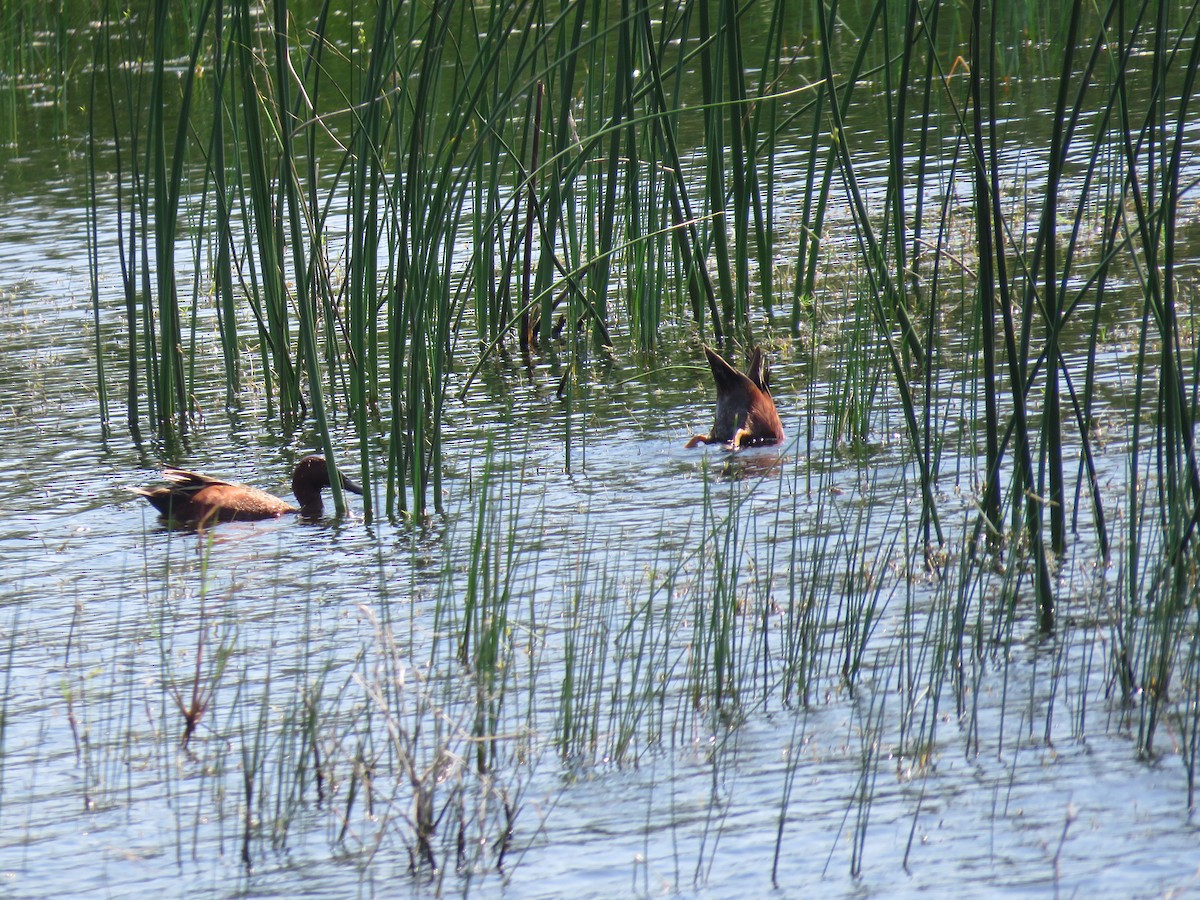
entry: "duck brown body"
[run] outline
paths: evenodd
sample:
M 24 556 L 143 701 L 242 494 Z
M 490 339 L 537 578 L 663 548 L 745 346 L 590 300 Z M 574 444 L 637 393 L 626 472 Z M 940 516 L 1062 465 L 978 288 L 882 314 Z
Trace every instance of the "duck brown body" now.
M 743 374 L 708 346 L 703 346 L 717 389 L 717 401 L 713 427 L 707 435 L 694 435 L 685 447 L 692 448 L 702 443 L 710 444 L 719 443 L 732 450 L 748 447 L 778 444 L 784 440 L 784 430 L 765 377 L 762 348 L 755 348 L 750 354 L 748 370 Z
M 180 468 L 165 468 L 162 473 L 170 485 L 151 488 L 129 488 L 132 492 L 144 497 L 165 517 L 178 522 L 203 525 L 213 522 L 264 520 L 296 512 L 311 518 L 321 517 L 323 509 L 321 491 L 331 484 L 329 467 L 322 456 L 307 456 L 297 464 L 293 474 L 292 487 L 300 506 L 295 506 L 255 487 L 229 482 Z M 363 489 L 338 472 L 342 489 L 360 495 Z

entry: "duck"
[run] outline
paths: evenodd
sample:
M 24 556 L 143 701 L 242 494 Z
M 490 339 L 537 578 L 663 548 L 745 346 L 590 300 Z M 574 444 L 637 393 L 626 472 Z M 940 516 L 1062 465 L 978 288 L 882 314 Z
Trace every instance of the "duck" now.
M 775 445 L 784 441 L 784 430 L 768 385 L 764 370 L 764 358 L 761 348 L 756 347 L 750 352 L 747 373 L 741 372 L 705 344 L 703 348 L 713 375 L 717 390 L 717 401 L 714 422 L 709 434 L 694 434 L 685 446 L 690 449 L 702 444 L 723 444 L 726 450 L 736 450 L 747 447 Z
M 148 488 L 131 487 L 127 489 L 144 498 L 166 518 L 178 522 L 203 526 L 212 522 L 253 521 L 275 518 L 296 512 L 307 518 L 319 518 L 323 513 L 322 489 L 331 485 L 330 469 L 324 457 L 310 454 L 299 461 L 292 475 L 292 489 L 300 506 L 295 506 L 260 489 L 215 478 L 185 469 L 170 467 L 163 469 L 162 476 L 171 485 Z M 336 470 L 342 489 L 358 495 L 363 493 L 362 488 Z

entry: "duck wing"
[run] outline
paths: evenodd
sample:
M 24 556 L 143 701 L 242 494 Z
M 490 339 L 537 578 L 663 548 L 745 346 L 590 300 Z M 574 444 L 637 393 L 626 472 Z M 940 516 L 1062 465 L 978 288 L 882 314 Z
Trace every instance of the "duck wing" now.
M 710 366 L 719 397 L 744 391 L 748 379 L 745 375 L 737 370 L 720 355 L 705 344 L 703 348 Z
M 758 389 L 770 395 L 769 376 L 761 347 L 755 347 L 751 353 L 746 375 Z
M 181 468 L 167 467 L 162 470 L 161 474 L 163 479 L 171 483 L 171 493 L 190 497 L 204 488 L 216 486 L 225 487 L 241 487 L 231 482 Z

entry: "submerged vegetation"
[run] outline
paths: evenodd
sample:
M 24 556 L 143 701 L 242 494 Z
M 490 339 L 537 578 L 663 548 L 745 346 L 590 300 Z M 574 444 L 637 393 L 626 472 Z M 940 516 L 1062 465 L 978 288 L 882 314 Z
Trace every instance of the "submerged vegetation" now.
M 1177 754 L 1185 776 L 1180 804 L 1194 804 L 1200 728 L 1198 365 L 1195 335 L 1196 101 L 1200 4 L 1163 2 L 948 3 L 943 0 L 457 2 L 384 0 L 351 16 L 333 4 L 209 0 L 88 6 L 90 34 L 67 17 L 26 28 L 45 6 L 0 1 L 0 67 L 84 94 L 98 416 L 167 462 L 179 462 L 191 435 L 251 402 L 281 434 L 299 435 L 363 484 L 365 522 L 398 524 L 407 559 L 378 558 L 349 626 L 365 636 L 350 659 L 327 651 L 317 594 L 283 641 L 243 625 L 213 593 L 240 588 L 210 568 L 221 547 L 211 534 L 185 535 L 187 562 L 144 560 L 160 619 L 114 632 L 159 644 L 154 700 L 126 678 L 137 652 L 117 648 L 103 665 L 124 693 L 73 681 L 63 690 L 87 789 L 120 794 L 124 740 L 188 802 L 175 813 L 236 823 L 245 868 L 289 844 L 291 823 L 315 813 L 333 848 L 366 871 L 388 848 L 401 848 L 412 871 L 435 880 L 508 872 L 537 840 L 554 801 L 527 802 L 541 765 L 575 778 L 595 767 L 635 767 L 691 744 L 715 771 L 734 757 L 742 726 L 782 706 L 796 717 L 778 801 L 777 868 L 784 856 L 808 709 L 844 702 L 859 775 L 840 833 L 852 874 L 863 873 L 878 779 L 890 764 L 904 782 L 930 777 L 951 722 L 970 756 L 1028 740 L 1090 734 L 1095 699 L 1145 759 Z M 586 468 L 587 429 L 611 384 L 602 361 L 633 356 L 646 382 L 698 340 L 746 350 L 759 344 L 792 379 L 786 455 L 737 454 L 707 469 L 689 522 L 590 522 L 587 504 L 558 547 L 523 454 L 534 437 L 499 435 L 451 478 L 451 435 L 494 374 L 522 370 L 556 412 L 542 432 L 567 472 Z M 84 77 L 32 35 L 86 42 Z M 0 82 L 0 133 L 15 135 L 18 78 Z M 169 754 L 148 749 L 162 728 L 196 774 L 184 791 Z M 0 801 L 3 788 L 8 689 L 0 711 Z M 6 682 L 17 667 L 17 645 L 0 640 Z M 199 615 L 171 616 L 182 598 L 198 602 Z M 701 842 L 694 884 L 716 851 Z M 134 727 L 139 707 L 153 710 L 154 727 Z

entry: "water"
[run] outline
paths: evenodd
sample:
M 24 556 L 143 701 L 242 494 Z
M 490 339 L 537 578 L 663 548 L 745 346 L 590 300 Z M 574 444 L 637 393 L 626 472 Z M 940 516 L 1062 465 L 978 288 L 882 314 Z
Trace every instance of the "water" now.
M 0 890 L 10 897 L 147 894 L 345 897 L 467 891 L 513 896 L 764 895 L 896 896 L 909 894 L 1149 896 L 1200 891 L 1196 822 L 1188 810 L 1177 726 L 1165 722 L 1154 759 L 1138 759 L 1131 727 L 1107 685 L 1111 615 L 1102 592 L 1116 575 L 1094 565 L 1089 536 L 1079 537 L 1063 567 L 1064 624 L 1053 640 L 1040 637 L 1029 596 L 1017 632 L 969 661 L 961 711 L 930 659 L 909 657 L 957 599 L 950 583 L 909 564 L 918 556 L 917 504 L 898 411 L 884 414 L 868 452 L 835 449 L 819 413 L 836 389 L 837 359 L 810 368 L 799 351 L 774 359 L 773 382 L 790 442 L 782 458 L 756 450 L 731 462 L 719 449 L 684 451 L 686 436 L 709 425 L 713 392 L 696 350 L 673 340 L 654 363 L 696 366 L 645 376 L 646 361 L 624 351 L 590 372 L 588 429 L 565 473 L 561 415 L 547 373 L 494 368 L 450 412 L 444 519 L 416 526 L 351 516 L 342 522 L 229 524 L 202 534 L 166 529 L 147 504 L 122 488 L 156 481 L 157 449 L 132 440 L 116 411 L 110 436 L 100 429 L 80 161 L 61 143 L 57 166 L 9 158 L 0 176 L 0 464 L 6 488 L 0 510 L 0 679 L 4 682 L 0 785 Z M 314 444 L 311 432 L 285 433 L 251 393 L 241 411 L 226 414 L 215 392 L 187 446 L 188 465 L 286 494 L 289 464 Z M 705 652 L 717 554 L 707 526 L 740 503 L 738 542 L 724 564 L 738 567 L 733 674 L 746 700 L 713 714 L 691 704 L 692 663 Z M 507 585 L 509 660 L 497 673 L 495 742 L 475 740 L 476 675 L 454 660 L 461 635 L 488 623 L 470 612 L 472 572 L 481 606 Z M 974 425 L 951 427 L 940 489 L 953 570 L 973 513 Z M 1114 343 L 1101 353 L 1101 401 L 1115 432 L 1098 461 L 1101 484 L 1118 494 L 1126 477 L 1124 415 L 1133 347 Z M 807 707 L 787 670 L 789 623 L 811 587 L 829 640 L 815 652 Z M 443 868 L 411 876 L 415 782 L 446 812 L 431 845 Z M 121 311 L 114 258 L 104 258 L 102 339 L 111 378 L 119 378 Z M 600 697 L 595 721 L 578 721 L 567 758 L 556 752 L 569 676 L 580 703 Z M 915 717 L 904 728 L 929 736 L 921 758 L 899 755 L 902 710 Z M 854 602 L 875 608 L 874 629 L 861 639 L 846 632 Z M 972 617 L 1002 600 L 1007 580 L 983 578 Z M 487 467 L 494 470 L 484 512 L 491 544 L 472 544 Z M 850 686 L 836 674 L 857 648 L 860 677 Z M 971 386 L 944 385 L 951 418 Z M 477 774 L 480 747 L 496 751 L 488 777 Z M 200 710 L 194 735 L 181 747 L 186 712 Z M 511 840 L 499 864 L 494 847 L 511 825 Z M 460 825 L 464 863 L 453 868 Z
M 436 635 L 433 588 L 448 538 L 381 523 L 300 524 L 290 521 L 220 526 L 206 538 L 162 528 L 149 506 L 120 488 L 153 480 L 152 461 L 122 434 L 102 439 L 95 396 L 81 210 L 29 209 L 38 198 L 7 198 L 0 213 L 4 279 L 3 462 L 7 487 L 0 528 L 8 589 L 3 602 L 5 717 L 0 867 L 9 896 L 145 893 L 344 896 L 434 890 L 438 885 L 410 879 L 405 842 L 377 823 L 406 809 L 381 809 L 339 842 L 338 803 L 316 803 L 313 786 L 278 847 L 256 840 L 251 870 L 242 865 L 239 772 L 251 751 L 236 738 L 267 702 L 276 741 L 298 690 L 324 679 L 329 693 L 350 692 L 380 640 L 373 616 L 388 605 L 404 665 L 418 665 Z M 1196 889 L 1196 825 L 1184 806 L 1182 767 L 1167 745 L 1162 758 L 1143 762 L 1101 698 L 1083 735 L 1060 723 L 1050 744 L 1041 738 L 1045 698 L 1032 660 L 1052 656 L 1031 644 L 1011 670 L 1005 741 L 1000 745 L 998 682 L 984 680 L 978 755 L 969 748 L 966 724 L 944 708 L 930 766 L 914 770 L 911 760 L 883 760 L 874 783 L 860 879 L 848 875 L 871 688 L 855 698 L 828 685 L 807 711 L 781 706 L 775 693 L 750 710 L 738 729 L 715 733 L 674 696 L 661 714 L 668 731 L 633 764 L 565 768 L 552 750 L 557 685 L 539 682 L 524 721 L 530 757 L 511 777 L 519 809 L 505 872 L 443 882 L 519 897 L 681 893 L 723 896 L 768 892 L 783 799 L 790 786 L 777 879 L 784 892 L 893 896 L 929 890 L 975 896 L 1037 892 L 1130 896 Z M 704 428 L 712 401 L 701 374 L 654 394 L 617 384 L 637 366 L 628 361 L 610 373 L 579 470 L 563 474 L 561 443 L 528 435 L 553 431 L 528 397 L 518 393 L 511 427 L 499 434 L 513 446 L 511 480 L 542 561 L 518 585 L 529 628 L 548 626 L 545 646 L 561 644 L 563 601 L 550 590 L 571 578 L 573 550 L 589 540 L 614 547 L 603 563 L 612 590 L 638 584 L 640 568 L 694 538 L 705 463 L 720 465 L 721 452 L 681 450 L 688 427 Z M 853 523 L 857 504 L 895 502 L 887 451 L 863 470 L 852 462 L 797 446 L 752 500 L 765 517 L 778 507 L 803 509 L 806 479 L 838 487 L 837 521 Z M 287 467 L 256 428 L 212 417 L 194 439 L 196 465 L 285 493 Z M 467 486 L 481 471 L 479 435 L 496 429 L 506 412 L 499 402 L 482 411 L 474 397 L 471 435 L 450 448 L 449 531 L 464 526 Z M 179 749 L 181 722 L 173 690 L 187 703 L 201 633 L 207 667 L 222 642 L 231 655 L 190 749 Z M 785 400 L 799 381 L 786 364 L 776 364 L 775 381 L 789 434 L 804 430 Z M 362 695 L 323 707 L 350 721 L 361 715 Z M 884 633 L 894 631 L 901 605 L 895 598 L 885 612 Z M 1076 666 L 1099 634 L 1092 628 L 1069 660 Z M 284 758 L 301 750 L 266 743 L 257 750 Z M 709 488 L 717 497 L 745 482 L 715 480 Z M 631 598 L 616 597 L 609 612 L 618 621 Z M 883 640 L 880 660 L 895 653 Z

